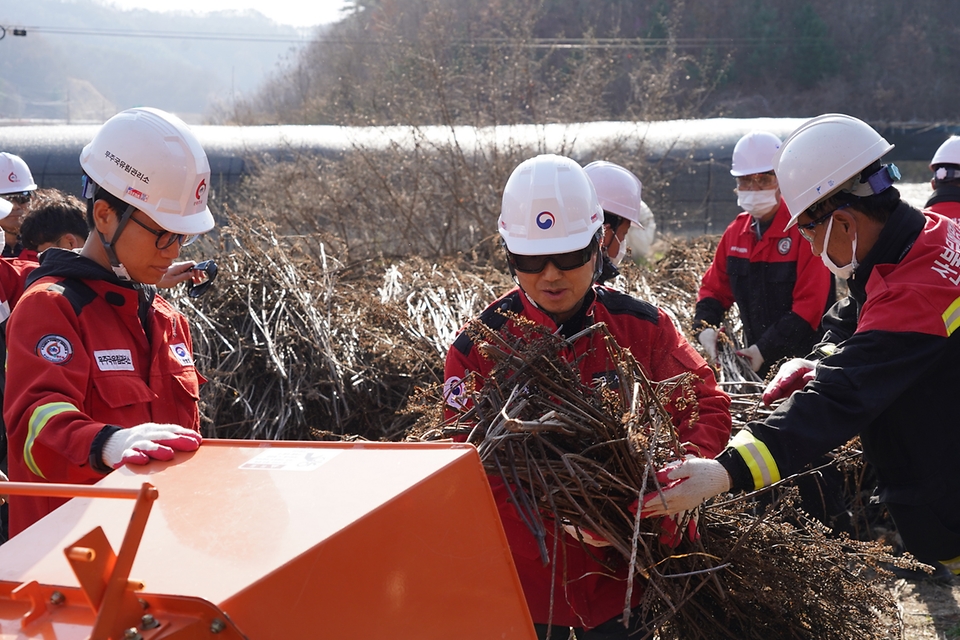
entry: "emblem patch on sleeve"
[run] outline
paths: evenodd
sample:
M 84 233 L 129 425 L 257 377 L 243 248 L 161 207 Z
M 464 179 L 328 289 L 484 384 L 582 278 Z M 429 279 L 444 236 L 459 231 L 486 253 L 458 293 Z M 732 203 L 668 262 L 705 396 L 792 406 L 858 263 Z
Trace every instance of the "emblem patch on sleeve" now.
M 39 341 L 36 347 L 36 354 L 48 361 L 58 365 L 65 364 L 71 360 L 73 353 L 73 349 L 71 344 L 65 337 L 53 334 L 49 334 L 42 337 Z
M 193 366 L 194 362 L 188 348 L 182 343 L 170 345 L 171 351 L 178 362 L 183 366 Z
M 135 371 L 131 351 L 127 349 L 113 349 L 107 350 L 94 351 L 94 359 L 101 371 Z
M 459 377 L 452 376 L 445 381 L 443 394 L 447 404 L 455 409 L 461 410 L 466 408 L 467 404 L 467 398 L 465 386 L 463 382 Z

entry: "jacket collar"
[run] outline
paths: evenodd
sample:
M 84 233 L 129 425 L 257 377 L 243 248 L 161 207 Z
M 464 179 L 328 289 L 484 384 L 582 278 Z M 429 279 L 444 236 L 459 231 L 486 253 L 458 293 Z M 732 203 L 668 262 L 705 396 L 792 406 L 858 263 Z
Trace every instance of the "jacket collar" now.
M 847 281 L 851 294 L 862 304 L 866 299 L 865 287 L 874 267 L 880 264 L 898 264 L 913 245 L 926 223 L 926 219 L 921 212 L 908 204 L 901 201 L 884 225 L 875 244 L 861 262 L 854 273 L 854 277 Z
M 540 308 L 536 304 L 523 290 L 517 287 L 521 294 L 521 298 L 528 317 L 554 331 L 558 331 L 564 338 L 568 338 L 578 333 L 591 324 L 597 299 L 596 293 L 593 287 L 588 290 L 578 311 L 570 318 L 558 326 L 552 317 Z
M 960 186 L 952 185 L 941 185 L 935 189 L 932 195 L 927 201 L 924 206 L 924 208 L 943 202 L 960 202 Z

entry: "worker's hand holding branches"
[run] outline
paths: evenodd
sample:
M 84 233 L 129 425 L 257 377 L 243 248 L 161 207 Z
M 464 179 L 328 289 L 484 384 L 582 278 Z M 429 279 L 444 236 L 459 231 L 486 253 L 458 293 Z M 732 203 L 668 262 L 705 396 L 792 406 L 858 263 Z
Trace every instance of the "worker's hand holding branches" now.
M 707 499 L 728 491 L 731 486 L 731 480 L 728 473 L 720 463 L 711 459 L 690 457 L 686 459 L 669 465 L 657 472 L 657 477 L 663 488 L 661 492 L 650 492 L 643 497 L 641 513 L 642 517 L 672 516 L 684 511 L 692 511 Z
M 753 344 L 746 348 L 736 351 L 736 355 L 746 359 L 749 363 L 751 370 L 755 373 L 759 372 L 764 362 L 764 359 L 757 345 Z
M 700 332 L 697 338 L 704 350 L 709 364 L 715 365 L 718 357 L 717 345 L 718 345 L 718 331 L 712 327 L 707 327 Z
M 795 391 L 803 388 L 807 383 L 815 378 L 816 361 L 799 358 L 794 358 L 784 364 L 778 371 L 774 378 L 765 388 L 762 397 L 764 405 L 769 406 L 777 400 L 788 397 Z
M 103 448 L 102 457 L 105 464 L 115 469 L 126 464 L 147 464 L 151 459 L 164 460 L 172 460 L 175 451 L 195 451 L 200 445 L 203 439 L 198 432 L 173 424 L 145 423 L 117 431 L 108 438 Z

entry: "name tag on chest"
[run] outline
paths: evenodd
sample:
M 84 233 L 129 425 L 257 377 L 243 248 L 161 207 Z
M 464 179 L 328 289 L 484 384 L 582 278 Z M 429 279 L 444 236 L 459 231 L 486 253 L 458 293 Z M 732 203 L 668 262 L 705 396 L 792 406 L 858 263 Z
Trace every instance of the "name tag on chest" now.
M 94 351 L 94 358 L 100 371 L 135 371 L 131 351 L 126 349 L 113 349 L 107 350 Z

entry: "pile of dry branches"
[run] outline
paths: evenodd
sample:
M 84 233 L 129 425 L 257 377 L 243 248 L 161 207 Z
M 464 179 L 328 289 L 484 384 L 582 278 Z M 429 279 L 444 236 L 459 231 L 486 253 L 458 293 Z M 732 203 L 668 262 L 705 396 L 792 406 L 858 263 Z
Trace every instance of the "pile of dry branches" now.
M 403 301 L 394 298 L 404 288 L 390 287 L 379 274 L 372 277 L 359 265 L 345 265 L 325 253 L 322 242 L 312 248 L 315 258 L 299 247 L 297 239 L 279 236 L 263 218 L 247 220 L 235 215 L 221 233 L 218 247 L 204 247 L 206 255 L 215 254 L 221 275 L 207 294 L 197 300 L 179 294 L 173 299 L 190 321 L 198 370 L 209 380 L 200 390 L 205 434 L 217 437 L 272 439 L 316 439 L 352 437 L 394 440 L 403 435 L 412 418 L 400 412 L 415 386 L 435 383 L 442 373 L 442 358 L 437 352 L 435 327 L 426 321 L 411 325 Z M 407 296 L 406 304 L 428 314 L 428 302 Z
M 826 529 L 795 508 L 790 492 L 763 511 L 749 497 L 707 504 L 699 512 L 700 539 L 675 548 L 659 543 L 662 520 L 636 518 L 629 506 L 644 494 L 659 490 L 655 471 L 683 455 L 671 418 L 671 409 L 695 404 L 690 373 L 667 381 L 651 382 L 629 352 L 622 350 L 601 323 L 584 330 L 604 332 L 607 351 L 617 368 L 618 388 L 584 386 L 570 348 L 572 341 L 511 315 L 521 333 L 494 332 L 478 321 L 467 326 L 482 353 L 496 363 L 464 412 L 444 428 L 423 430 L 411 436 L 428 440 L 460 431 L 476 444 L 488 473 L 503 477 L 521 517 L 538 540 L 544 561 L 555 561 L 543 538 L 558 522 L 589 531 L 610 543 L 635 580 L 628 583 L 644 590 L 641 613 L 657 630 L 659 639 L 872 637 L 900 637 L 895 604 L 882 586 L 866 576 L 881 563 L 894 561 L 881 545 L 826 537 Z

